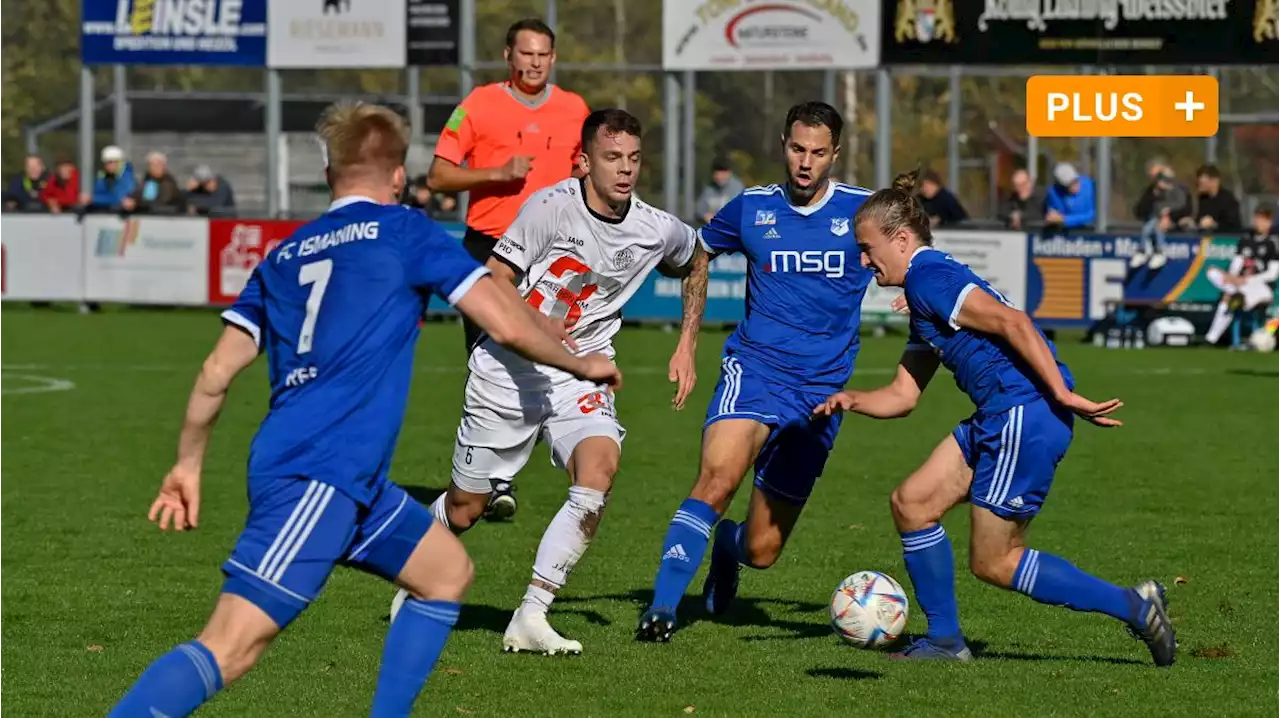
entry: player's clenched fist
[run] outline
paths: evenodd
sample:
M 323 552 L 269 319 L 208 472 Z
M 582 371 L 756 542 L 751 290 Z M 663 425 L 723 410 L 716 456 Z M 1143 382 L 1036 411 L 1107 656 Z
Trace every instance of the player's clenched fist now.
M 497 170 L 495 179 L 499 181 L 512 181 L 525 178 L 530 172 L 532 165 L 532 158 L 528 156 L 514 156 Z
M 831 396 L 823 403 L 817 406 L 813 410 L 813 414 L 821 416 L 832 416 L 836 414 L 852 410 L 857 402 L 857 392 L 839 392 Z
M 176 531 L 184 531 L 188 528 L 197 528 L 198 522 L 200 499 L 200 476 L 198 471 L 194 471 L 181 465 L 175 465 L 165 477 L 157 497 L 153 502 L 148 513 L 149 520 L 156 523 L 161 530 L 169 530 L 170 526 Z
M 622 375 L 616 364 L 604 354 L 592 353 L 580 358 L 582 363 L 577 374 L 580 378 L 608 385 L 615 391 L 621 388 L 622 382 Z

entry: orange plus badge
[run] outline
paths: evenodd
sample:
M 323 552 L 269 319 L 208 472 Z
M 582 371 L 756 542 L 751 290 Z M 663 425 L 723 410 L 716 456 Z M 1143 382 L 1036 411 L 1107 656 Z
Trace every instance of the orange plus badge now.
M 1030 135 L 1040 137 L 1207 137 L 1217 134 L 1219 122 L 1218 79 L 1210 76 L 1190 75 L 1153 76 L 1149 75 L 1095 76 L 1041 75 L 1028 78 L 1026 90 L 1026 128 Z

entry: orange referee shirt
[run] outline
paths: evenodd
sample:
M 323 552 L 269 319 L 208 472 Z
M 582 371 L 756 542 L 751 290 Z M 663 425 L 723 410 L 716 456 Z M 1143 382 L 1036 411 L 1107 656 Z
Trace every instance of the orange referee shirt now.
M 579 95 L 550 84 L 538 100 L 530 102 L 515 94 L 508 81 L 485 85 L 474 89 L 452 113 L 441 135 L 435 151 L 437 156 L 459 165 L 466 163 L 472 168 L 500 167 L 517 154 L 532 157 L 532 168 L 524 179 L 502 184 L 490 184 L 471 190 L 466 222 L 470 228 L 496 238 L 502 235 L 514 219 L 523 203 L 532 193 L 570 176 L 577 161 L 582 126 L 590 110 Z

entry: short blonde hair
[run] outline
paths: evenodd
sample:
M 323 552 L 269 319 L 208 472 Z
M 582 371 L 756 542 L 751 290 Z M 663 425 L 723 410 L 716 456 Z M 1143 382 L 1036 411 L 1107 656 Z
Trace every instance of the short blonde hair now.
M 410 132 L 407 123 L 399 114 L 387 107 L 357 101 L 336 103 L 325 110 L 315 129 L 322 142 L 331 183 L 356 174 L 369 173 L 388 174 L 404 164 L 410 139 Z

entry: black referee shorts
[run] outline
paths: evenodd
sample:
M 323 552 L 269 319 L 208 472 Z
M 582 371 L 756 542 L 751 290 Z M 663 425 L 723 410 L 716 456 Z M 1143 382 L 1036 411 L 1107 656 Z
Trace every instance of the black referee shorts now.
M 467 227 L 463 239 L 463 246 L 471 257 L 475 259 L 483 265 L 491 255 L 499 240 L 489 235 Z M 464 316 L 463 320 L 465 337 L 465 344 L 464 349 L 468 357 L 483 333 L 480 327 Z

